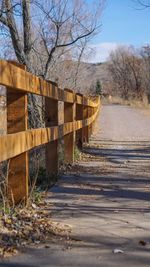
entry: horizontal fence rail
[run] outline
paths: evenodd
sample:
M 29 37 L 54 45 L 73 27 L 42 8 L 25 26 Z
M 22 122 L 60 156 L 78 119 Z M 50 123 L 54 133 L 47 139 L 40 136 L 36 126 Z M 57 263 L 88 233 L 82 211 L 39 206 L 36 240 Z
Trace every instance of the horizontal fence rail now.
M 54 174 L 58 174 L 58 144 L 60 139 L 64 139 L 64 163 L 73 163 L 74 159 L 74 151 L 75 145 L 78 145 L 81 149 L 84 142 L 88 142 L 92 131 L 92 126 L 98 114 L 100 106 L 100 97 L 93 97 L 92 99 L 81 94 L 77 94 L 71 90 L 67 89 L 61 90 L 56 83 L 50 81 L 46 81 L 26 71 L 25 67 L 16 62 L 0 60 L 0 85 L 6 86 L 7 92 L 7 134 L 0 137 L 0 163 L 9 159 L 9 165 L 7 185 L 8 198 L 15 203 L 24 200 L 26 201 L 28 197 L 28 154 L 29 150 L 42 145 L 46 145 L 45 153 L 46 157 L 46 170 L 48 175 Z M 46 115 L 45 128 L 28 129 L 28 100 L 27 96 L 29 93 L 41 96 L 45 98 L 45 113 Z M 64 122 L 59 123 L 59 113 L 62 113 L 64 118 Z M 58 102 L 63 102 L 63 109 L 59 110 Z

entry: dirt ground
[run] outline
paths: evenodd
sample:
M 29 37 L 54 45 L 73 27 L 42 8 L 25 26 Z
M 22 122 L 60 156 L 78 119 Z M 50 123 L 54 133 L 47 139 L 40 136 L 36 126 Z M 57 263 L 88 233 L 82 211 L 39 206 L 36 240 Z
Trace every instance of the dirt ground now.
M 61 178 L 48 194 L 47 200 L 50 204 L 49 208 L 53 220 L 64 225 L 69 228 L 71 232 L 67 242 L 63 237 L 56 242 L 50 243 L 47 248 L 43 247 L 26 249 L 19 256 L 0 262 L 0 267 L 40 267 L 57 266 L 90 267 L 122 267 L 137 267 L 150 266 L 150 158 L 150 117 L 140 110 L 126 106 L 114 105 L 103 106 L 95 128 L 95 132 L 91 139 L 90 144 L 84 147 L 82 160 L 71 167 Z

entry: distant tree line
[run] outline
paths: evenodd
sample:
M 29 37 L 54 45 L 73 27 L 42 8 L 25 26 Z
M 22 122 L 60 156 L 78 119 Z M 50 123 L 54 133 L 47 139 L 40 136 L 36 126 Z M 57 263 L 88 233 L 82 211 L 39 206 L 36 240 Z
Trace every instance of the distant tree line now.
M 150 45 L 146 45 L 139 50 L 138 51 L 132 47 L 120 47 L 110 54 L 108 65 L 108 69 L 110 80 L 112 93 L 120 96 L 125 99 L 136 98 L 140 100 L 142 100 L 145 94 L 150 95 Z

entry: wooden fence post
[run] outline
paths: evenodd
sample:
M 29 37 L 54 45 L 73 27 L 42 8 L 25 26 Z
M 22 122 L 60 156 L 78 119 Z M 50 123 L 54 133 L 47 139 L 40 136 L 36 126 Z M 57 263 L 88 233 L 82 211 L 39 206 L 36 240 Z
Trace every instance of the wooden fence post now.
M 95 127 L 96 126 L 95 121 L 93 121 L 92 126 L 92 133 L 94 133 Z M 94 116 L 95 112 L 96 114 L 97 108 L 95 107 L 93 107 L 93 112 L 92 110 Z
M 89 137 L 91 137 L 93 129 L 93 127 L 92 122 L 88 127 Z M 88 107 L 88 117 L 91 117 L 93 114 L 93 108 L 92 107 Z
M 82 148 L 83 142 L 88 142 L 96 114 L 93 118 L 88 120 L 87 118 L 91 117 L 98 108 L 99 99 L 96 104 L 89 98 L 84 97 L 82 94 L 67 93 L 58 87 L 56 83 L 47 84 L 47 82 L 27 72 L 25 67 L 14 61 L 7 62 L 0 59 L 0 84 L 7 87 L 7 135 L 0 137 L 0 162 L 8 160 L 7 189 L 8 198 L 12 204 L 16 204 L 21 201 L 26 201 L 28 197 L 28 152 L 25 152 L 38 146 L 46 144 L 46 167 L 48 175 L 57 174 L 59 165 L 58 150 L 58 143 L 60 140 L 64 141 L 65 162 L 70 163 L 74 161 L 74 147 L 75 141 L 79 148 Z M 47 128 L 51 127 L 51 129 L 32 129 L 28 130 L 28 104 L 27 93 L 36 94 L 45 97 L 45 124 Z M 60 122 L 60 114 L 63 114 L 65 118 Z M 63 112 L 60 112 L 59 104 L 62 106 Z M 90 125 L 86 126 L 91 120 L 92 122 Z M 23 70 L 17 69 L 22 68 Z
M 85 126 L 83 129 L 83 140 L 86 144 L 87 143 L 89 142 L 89 126 Z M 83 109 L 83 119 L 87 119 L 88 117 L 88 106 L 84 106 Z
M 29 153 L 25 152 L 9 160 L 9 166 L 7 186 L 8 199 L 12 204 L 16 204 L 20 202 L 21 201 L 26 201 L 28 197 L 28 154 Z M 15 133 L 27 130 L 27 121 L 28 117 L 27 102 L 27 94 L 18 92 L 14 91 L 16 90 L 11 90 L 7 87 L 7 132 L 8 134 Z M 15 62 L 10 62 L 13 64 L 25 70 L 25 66 L 19 64 Z
M 74 161 L 74 157 L 75 139 L 75 131 L 72 132 L 64 136 L 64 159 L 65 163 L 73 163 Z M 69 122 L 74 122 L 75 120 L 75 103 L 68 103 L 64 102 L 64 123 Z M 72 92 L 73 94 L 73 91 L 68 89 L 65 89 L 65 91 Z
M 79 93 L 75 94 L 78 95 L 82 97 L 82 104 L 76 104 L 76 121 L 79 120 L 83 120 L 83 95 Z M 82 128 L 76 131 L 76 144 L 80 150 L 81 148 L 82 150 L 83 144 L 83 128 Z
M 58 173 L 58 140 L 56 140 L 46 144 L 46 169 L 47 175 L 57 175 Z M 57 126 L 58 124 L 58 101 L 45 97 L 45 107 L 46 127 Z M 57 84 L 53 83 L 53 89 L 54 91 L 57 86 Z

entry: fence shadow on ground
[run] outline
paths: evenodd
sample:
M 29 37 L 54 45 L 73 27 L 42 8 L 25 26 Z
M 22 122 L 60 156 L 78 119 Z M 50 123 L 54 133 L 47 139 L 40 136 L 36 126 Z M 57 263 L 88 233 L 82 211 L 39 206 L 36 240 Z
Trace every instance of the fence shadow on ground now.
M 108 205 L 111 203 L 120 203 L 117 208 L 118 212 L 131 213 L 129 214 L 141 212 L 150 213 L 150 208 L 148 204 L 150 200 L 150 196 L 149 192 L 150 186 L 150 175 L 149 171 L 150 157 L 150 147 L 148 142 L 141 148 L 116 148 L 109 149 L 105 148 L 88 147 L 84 148 L 84 153 L 101 158 L 104 157 L 106 161 L 106 164 L 113 164 L 112 173 L 111 171 L 101 172 L 101 166 L 99 166 L 99 174 L 92 173 L 96 167 L 89 164 L 82 165 L 81 172 L 79 175 L 70 174 L 63 177 L 61 182 L 51 190 L 54 194 L 50 197 L 50 200 L 57 199 L 57 201 L 54 205 L 54 210 L 61 212 L 62 209 L 62 216 L 66 217 L 72 212 L 74 216 L 80 217 L 92 214 L 100 217 L 102 214 L 113 213 L 117 206 Z M 103 206 L 103 199 L 108 198 L 108 203 L 107 207 Z M 94 204 L 97 200 L 101 203 L 98 207 Z M 89 174 L 86 169 L 92 168 Z M 87 200 L 87 203 L 83 205 L 82 201 Z M 133 206 L 129 206 L 132 201 Z M 127 161 L 127 165 L 123 163 Z M 134 172 L 138 168 L 139 171 Z M 140 162 L 140 161 L 142 161 L 142 166 Z
M 147 231 L 146 226 L 141 227 L 140 223 L 143 219 L 143 213 L 146 217 L 150 212 L 150 204 L 149 206 L 150 196 L 149 192 L 150 186 L 150 175 L 149 171 L 150 157 L 150 146 L 148 142 L 143 145 L 139 144 L 139 147 L 126 147 L 124 146 L 116 148 L 97 148 L 94 146 L 84 147 L 84 153 L 96 158 L 97 165 L 93 165 L 92 161 L 88 163 L 82 162 L 75 165 L 74 169 L 79 171 L 77 173 L 69 171 L 69 173 L 62 176 L 59 182 L 51 189 L 47 199 L 51 203 L 49 211 L 55 219 L 59 218 L 60 222 L 69 222 L 71 219 L 76 221 L 83 220 L 86 222 L 91 220 L 91 226 L 98 231 L 96 235 L 87 232 L 84 236 L 82 232 L 79 237 L 79 241 L 72 241 L 70 252 L 70 256 L 65 263 L 67 247 L 62 247 L 59 256 L 56 257 L 57 251 L 51 253 L 51 249 L 46 251 L 43 249 L 33 249 L 27 250 L 27 254 L 38 259 L 35 266 L 39 267 L 42 261 L 42 266 L 48 266 L 49 258 L 55 267 L 62 266 L 61 263 L 70 265 L 77 261 L 79 267 L 91 266 L 85 256 L 84 264 L 78 259 L 79 251 L 85 252 L 86 251 L 90 252 L 91 249 L 102 252 L 104 257 L 110 251 L 110 260 L 112 267 L 119 266 L 120 261 L 134 266 L 149 266 L 150 258 L 149 254 L 150 250 L 150 238 L 149 234 L 145 235 L 140 234 L 136 237 L 136 231 Z M 103 232 L 100 228 L 107 223 L 111 226 L 113 219 L 116 223 L 116 233 L 118 232 L 117 228 L 119 223 L 123 232 L 125 227 L 129 233 L 132 232 L 134 226 L 136 230 L 134 238 L 123 237 L 114 233 L 110 239 L 109 228 Z M 14 263 L 4 262 L 6 263 L 0 263 L 0 267 L 30 267 L 35 265 Z M 125 252 L 120 258 L 113 255 L 112 250 L 117 247 L 121 247 Z M 137 218 L 136 224 L 128 221 L 128 217 Z M 144 240 L 147 244 L 143 247 L 139 244 L 140 240 Z M 97 225 L 92 223 L 93 218 L 97 219 Z M 102 168 L 103 164 L 107 166 L 104 172 Z M 99 266 L 99 261 L 92 266 Z M 102 157 L 106 160 L 102 163 L 101 161 Z M 95 169 L 96 167 L 99 170 L 96 174 Z M 45 258 L 42 259 L 44 252 Z M 90 168 L 90 173 L 87 172 Z

